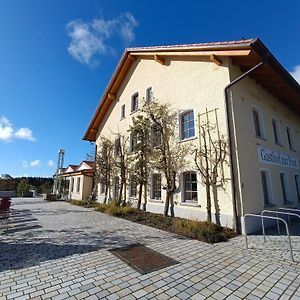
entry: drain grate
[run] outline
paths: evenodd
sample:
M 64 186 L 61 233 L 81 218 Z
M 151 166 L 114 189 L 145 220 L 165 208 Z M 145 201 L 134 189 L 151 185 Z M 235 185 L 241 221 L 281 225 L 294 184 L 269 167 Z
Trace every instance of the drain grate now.
M 148 248 L 141 244 L 135 244 L 120 248 L 111 249 L 110 252 L 123 261 L 128 265 L 137 271 L 141 274 L 146 274 L 178 263 L 178 262 L 160 253 Z

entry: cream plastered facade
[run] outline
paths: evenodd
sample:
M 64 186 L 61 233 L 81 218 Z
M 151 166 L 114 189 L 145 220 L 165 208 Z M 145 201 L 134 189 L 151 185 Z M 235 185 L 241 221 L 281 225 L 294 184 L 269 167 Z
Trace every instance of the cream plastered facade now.
M 288 180 L 288 193 L 293 205 L 298 203 L 297 193 L 293 175 L 298 174 L 299 170 L 285 167 L 272 165 L 259 162 L 257 146 L 261 145 L 284 154 L 291 155 L 299 160 L 299 153 L 300 149 L 299 138 L 300 119 L 281 102 L 256 83 L 253 79 L 245 78 L 231 89 L 230 94 L 233 118 L 235 158 L 238 201 L 238 213 L 241 218 L 248 213 L 259 213 L 264 209 L 271 209 L 283 206 L 279 172 L 285 172 Z M 238 66 L 231 65 L 231 58 L 222 58 L 222 65 L 220 66 L 204 58 L 180 58 L 172 57 L 172 59 L 166 59 L 164 66 L 152 59 L 138 59 L 132 64 L 116 94 L 116 99 L 112 101 L 110 106 L 99 127 L 96 142 L 99 148 L 100 136 L 113 137 L 115 133 L 128 134 L 128 130 L 134 116 L 138 115 L 139 111 L 131 113 L 131 100 L 134 93 L 139 93 L 139 100 L 146 97 L 146 89 L 151 87 L 155 99 L 162 102 L 170 103 L 179 114 L 187 110 L 193 110 L 195 119 L 195 139 L 179 142 L 197 145 L 198 141 L 198 124 L 197 115 L 208 110 L 218 109 L 218 120 L 221 133 L 228 137 L 224 97 L 224 89 L 227 84 L 242 74 Z M 175 203 L 175 216 L 201 220 L 206 220 L 206 191 L 199 172 L 197 175 L 198 203 L 184 203 L 182 195 L 182 190 L 180 184 L 174 199 Z M 230 180 L 223 187 L 218 189 L 218 204 L 220 208 L 220 219 L 222 225 L 232 227 L 233 223 L 233 206 Z M 273 206 L 265 206 L 263 196 L 260 174 L 261 169 L 270 173 L 270 182 Z M 264 132 L 264 138 L 256 138 L 252 113 L 253 108 L 259 109 L 262 116 Z M 148 197 L 146 207 L 148 211 L 162 213 L 165 193 L 162 189 L 162 201 L 152 200 Z M 272 128 L 272 116 L 279 121 L 280 126 L 282 145 L 275 145 Z M 286 125 L 291 127 L 294 146 L 294 151 L 289 150 L 286 132 Z M 197 171 L 191 155 L 184 171 Z M 247 229 L 252 231 L 256 229 L 257 220 L 250 220 Z M 224 165 L 225 178 L 230 179 L 230 174 L 229 166 Z M 99 185 L 98 194 L 98 201 L 102 202 L 104 198 Z M 125 118 L 121 118 L 121 108 L 125 103 Z M 214 202 L 212 196 L 212 208 L 214 213 Z
M 69 182 L 69 186 L 68 199 L 79 200 L 84 200 L 89 198 L 91 194 L 93 187 L 93 178 L 92 176 L 82 175 L 74 175 L 68 177 Z M 79 186 L 78 185 L 78 180 L 80 181 Z
M 233 106 L 237 164 L 238 168 L 238 192 L 240 199 L 240 209 L 242 217 L 248 213 L 260 213 L 265 209 L 272 210 L 284 207 L 296 207 L 300 205 L 297 192 L 297 187 L 295 181 L 295 175 L 300 175 L 299 165 L 300 141 L 299 131 L 300 129 L 300 116 L 296 114 L 283 103 L 260 85 L 256 84 L 254 79 L 246 78 L 232 88 L 231 94 Z M 258 156 L 258 147 L 262 147 L 290 156 L 295 157 L 298 161 L 298 168 L 293 168 L 280 165 L 268 164 L 264 162 L 260 162 Z M 265 205 L 264 202 L 261 178 L 261 171 L 266 171 L 270 177 L 270 189 L 272 201 L 271 205 Z M 262 121 L 263 139 L 256 136 L 252 114 L 253 108 L 260 112 Z M 280 177 L 281 172 L 286 174 L 287 182 L 287 194 L 289 199 L 289 203 L 284 203 L 281 186 Z M 275 143 L 272 125 L 272 118 L 278 121 L 279 127 L 280 144 Z M 247 220 L 247 229 L 252 231 L 260 227 L 259 219 Z M 230 66 L 230 77 L 231 81 L 242 73 L 237 66 Z M 286 130 L 287 126 L 290 128 L 293 146 L 293 150 L 290 149 Z
M 207 107 L 208 110 L 218 109 L 218 115 L 219 125 L 222 134 L 227 134 L 224 101 L 224 87 L 229 81 L 228 60 L 223 59 L 223 65 L 219 66 L 211 62 L 207 59 L 177 59 L 173 57 L 172 60 L 166 60 L 165 65 L 161 65 L 152 59 L 140 59 L 134 62 L 127 73 L 116 95 L 116 100 L 113 100 L 99 128 L 96 142 L 99 150 L 100 148 L 100 136 L 104 136 L 114 138 L 114 134 L 118 132 L 128 136 L 128 130 L 132 122 L 132 117 L 137 116 L 139 111 L 131 113 L 131 100 L 133 95 L 138 92 L 139 94 L 139 100 L 146 97 L 146 89 L 152 87 L 153 97 L 159 101 L 169 103 L 179 113 L 189 110 L 193 110 L 195 118 L 195 138 L 187 141 L 180 141 L 181 143 L 198 144 L 198 122 L 197 117 L 198 113 L 204 113 Z M 205 187 L 202 183 L 201 175 L 197 174 L 198 203 L 183 203 L 182 190 L 180 186 L 174 198 L 175 206 L 175 215 L 188 218 L 202 220 L 206 220 L 206 196 Z M 225 189 L 219 189 L 218 194 L 222 225 L 232 227 L 232 211 L 231 188 L 230 182 L 227 182 Z M 162 201 L 152 200 L 148 197 L 147 206 L 147 211 L 163 213 L 163 202 L 165 198 L 165 193 L 162 189 Z M 196 171 L 192 156 L 189 156 L 189 162 L 183 171 Z M 98 201 L 102 202 L 104 198 L 101 192 L 101 188 L 99 185 L 98 192 Z M 121 119 L 121 107 L 125 104 L 126 109 L 125 114 L 125 118 Z M 225 175 L 228 179 L 229 173 L 228 167 L 225 171 Z

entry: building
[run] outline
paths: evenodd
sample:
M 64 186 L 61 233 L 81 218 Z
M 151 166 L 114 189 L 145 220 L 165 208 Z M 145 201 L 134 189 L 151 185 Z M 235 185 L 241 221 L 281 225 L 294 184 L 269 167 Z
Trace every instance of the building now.
M 70 165 L 66 168 L 63 169 L 62 177 L 66 179 L 66 188 L 65 193 L 68 199 L 77 200 L 87 200 L 91 196 L 93 188 L 94 172 L 94 162 L 88 161 L 83 161 L 78 165 Z
M 138 114 L 140 100 L 155 97 L 158 101 L 169 102 L 178 110 L 179 128 L 186 128 L 189 134 L 185 135 L 179 129 L 178 138 L 180 143 L 196 143 L 199 138 L 199 116 L 211 111 L 217 111 L 218 125 L 221 133 L 229 140 L 229 165 L 224 168 L 225 183 L 218 191 L 221 225 L 232 227 L 243 223 L 243 216 L 248 213 L 259 213 L 265 208 L 274 208 L 300 205 L 299 157 L 300 149 L 299 131 L 300 127 L 300 86 L 276 59 L 259 39 L 246 40 L 184 45 L 133 48 L 126 49 L 110 81 L 91 120 L 83 139 L 89 141 L 95 141 L 99 147 L 100 136 L 110 136 L 112 132 L 121 132 L 125 135 L 134 116 Z M 206 198 L 205 189 L 200 175 L 193 166 L 187 166 L 180 176 L 181 184 L 175 199 L 175 215 L 200 220 L 206 218 Z M 162 176 L 153 172 L 150 176 L 150 188 L 147 211 L 163 212 L 164 191 L 161 187 Z M 253 219 L 250 225 L 253 230 L 258 221 Z M 101 193 L 104 189 L 99 188 L 98 200 L 103 200 Z

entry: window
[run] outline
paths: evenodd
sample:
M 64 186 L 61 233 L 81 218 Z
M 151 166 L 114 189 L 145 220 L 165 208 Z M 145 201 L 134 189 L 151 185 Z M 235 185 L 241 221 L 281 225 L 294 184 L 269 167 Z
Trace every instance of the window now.
M 121 107 L 121 119 L 125 118 L 125 105 L 124 103 Z
M 257 137 L 263 138 L 264 137 L 262 125 L 262 117 L 261 112 L 259 112 L 256 108 L 252 110 L 253 119 L 254 123 L 254 127 L 256 136 Z
M 289 149 L 291 150 L 295 150 L 294 147 L 294 145 L 293 140 L 291 127 L 287 126 L 286 129 L 287 136 L 288 140 Z
M 183 197 L 183 201 L 190 201 L 197 202 L 198 197 L 197 196 L 197 174 L 194 172 L 185 172 L 187 173 L 183 173 L 183 191 L 184 193 Z
M 80 191 L 80 183 L 81 179 L 80 176 L 77 180 L 77 187 L 76 192 L 79 193 Z
M 129 197 L 136 197 L 137 195 L 137 183 L 135 179 L 136 178 L 132 178 L 130 179 L 129 190 Z
M 261 182 L 263 195 L 264 205 L 267 206 L 271 204 L 272 204 L 272 197 L 270 183 L 270 179 L 269 172 L 267 171 L 261 171 L 260 175 L 261 177 Z
M 74 179 L 72 176 L 71 180 L 71 184 L 70 189 L 72 193 L 74 190 Z
M 151 102 L 153 98 L 153 96 L 152 87 L 150 87 L 146 89 L 146 102 Z
M 120 156 L 121 152 L 121 145 L 120 138 L 117 138 L 114 143 L 114 150 L 115 156 Z
M 120 188 L 119 184 L 120 186 L 119 181 L 119 177 L 117 176 L 114 177 L 113 186 L 113 196 L 115 200 L 118 198 L 119 194 L 119 186 Z
M 159 125 L 155 124 L 154 123 L 151 127 L 151 131 L 150 135 L 151 139 L 151 144 L 153 147 L 157 147 L 161 146 L 162 142 L 162 134 Z
M 139 141 L 138 138 L 138 133 L 135 131 L 134 130 L 131 134 L 130 139 L 130 151 L 133 152 L 137 150 L 137 146 Z
M 132 96 L 131 103 L 131 112 L 133 112 L 137 110 L 138 110 L 139 101 L 138 100 L 138 93 L 136 93 Z
M 274 138 L 274 142 L 277 144 L 281 144 L 280 127 L 279 121 L 276 119 L 272 118 L 272 125 Z
M 289 201 L 288 185 L 287 180 L 287 175 L 284 173 L 280 173 L 280 182 L 282 194 L 283 204 L 287 204 Z
M 106 188 L 105 184 L 101 184 L 100 194 L 101 192 L 101 194 L 105 194 L 105 190 Z
M 151 199 L 160 200 L 161 198 L 161 174 L 152 174 L 151 192 Z
M 180 124 L 181 136 L 181 140 L 187 139 L 195 136 L 194 116 L 193 110 L 182 113 L 180 116 Z
M 294 174 L 295 184 L 297 196 L 297 199 L 299 203 L 300 201 L 300 187 L 299 176 L 297 173 L 295 176 Z

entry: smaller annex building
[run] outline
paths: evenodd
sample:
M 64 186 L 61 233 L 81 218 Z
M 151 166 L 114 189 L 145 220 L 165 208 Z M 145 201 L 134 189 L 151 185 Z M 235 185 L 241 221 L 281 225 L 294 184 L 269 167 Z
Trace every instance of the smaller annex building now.
M 78 165 L 70 165 L 66 168 L 64 168 L 62 173 L 62 177 L 66 179 L 66 189 L 65 193 L 67 194 L 67 199 L 79 200 L 88 199 L 91 194 L 93 189 L 94 171 L 94 162 L 88 161 L 83 161 Z

